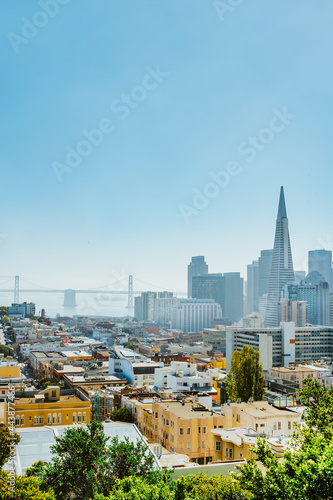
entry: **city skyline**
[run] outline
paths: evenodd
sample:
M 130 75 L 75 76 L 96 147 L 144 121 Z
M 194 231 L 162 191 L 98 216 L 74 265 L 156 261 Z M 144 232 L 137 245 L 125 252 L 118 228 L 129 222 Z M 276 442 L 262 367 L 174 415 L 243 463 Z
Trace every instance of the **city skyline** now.
M 274 237 L 272 222 L 275 218 L 275 200 L 280 186 L 284 185 L 287 197 L 295 270 L 306 270 L 308 250 L 333 249 L 330 215 L 333 202 L 329 193 L 332 178 L 330 129 L 331 118 L 327 105 L 333 74 L 329 65 L 332 36 L 329 21 L 333 12 L 333 6 L 326 1 L 321 9 L 313 9 L 312 1 L 286 3 L 288 17 L 281 5 L 264 5 L 260 2 L 242 3 L 222 19 L 212 2 L 196 4 L 187 0 L 155 3 L 145 0 L 139 5 L 98 2 L 65 2 L 54 17 L 26 38 L 27 25 L 40 10 L 39 4 L 18 0 L 6 6 L 6 14 L 0 21 L 4 70 L 3 74 L 2 155 L 3 179 L 2 204 L 4 213 L 0 226 L 0 251 L 4 263 L 1 275 L 19 275 L 46 287 L 77 288 L 107 283 L 120 273 L 133 276 L 166 289 L 186 290 L 186 268 L 192 255 L 205 255 L 211 273 L 238 272 L 245 278 L 247 264 L 258 258 L 261 250 L 271 248 Z M 91 18 L 97 22 L 89 30 Z M 304 22 L 299 22 L 300 8 Z

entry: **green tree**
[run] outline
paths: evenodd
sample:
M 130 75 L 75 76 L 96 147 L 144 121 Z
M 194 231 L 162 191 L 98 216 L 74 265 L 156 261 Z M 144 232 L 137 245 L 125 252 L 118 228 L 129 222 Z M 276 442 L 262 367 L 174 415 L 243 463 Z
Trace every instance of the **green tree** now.
M 0 471 L 0 498 L 3 500 L 56 500 L 55 494 L 51 488 L 45 492 L 41 489 L 41 481 L 36 478 L 23 476 L 15 476 L 15 486 L 13 487 L 14 491 L 12 491 L 9 474 L 3 471 Z
M 10 320 L 8 316 L 7 315 L 3 315 L 2 318 L 2 322 L 4 325 L 8 325 L 10 324 Z
M 2 427 L 0 430 L 0 469 L 2 469 L 4 465 L 10 457 L 11 453 L 11 445 L 17 445 L 21 439 L 19 435 L 15 433 L 11 433 L 8 427 Z
M 0 317 L 2 317 L 6 315 L 8 315 L 8 311 L 6 306 L 1 306 L 0 309 Z
M 170 475 L 164 473 L 153 483 L 142 478 L 138 478 L 133 476 L 124 478 L 123 480 L 117 480 L 112 491 L 108 497 L 101 495 L 96 495 L 94 500 L 247 500 L 251 497 L 241 489 L 236 480 L 228 478 L 222 475 L 213 475 L 209 477 L 203 474 L 190 475 L 181 477 L 177 480 L 170 479 Z
M 119 440 L 118 435 L 112 438 L 107 454 L 108 456 L 108 466 L 112 475 L 120 479 L 129 476 L 139 476 L 145 478 L 149 478 L 154 470 L 155 464 L 155 459 L 153 454 L 149 451 L 149 447 L 140 440 L 135 443 L 129 441 L 129 439 L 126 435 L 123 440 Z
M 255 455 L 248 459 L 246 464 L 239 467 L 240 473 L 233 476 L 240 486 L 250 492 L 254 500 L 333 500 L 332 480 L 333 474 L 333 450 L 332 441 L 326 439 L 320 432 L 305 427 L 300 431 L 295 433 L 289 449 L 283 455 L 282 462 L 272 451 L 265 438 L 259 438 L 255 450 Z M 258 466 L 257 459 L 261 462 L 262 466 Z
M 105 435 L 102 424 L 94 420 L 92 423 L 87 425 L 87 429 L 83 427 L 75 427 L 67 428 L 61 437 L 56 437 L 56 444 L 51 447 L 51 451 L 55 456 L 50 463 L 45 466 L 41 465 L 38 473 L 38 466 L 36 473 L 43 481 L 44 489 L 53 488 L 57 498 L 64 499 L 76 498 L 81 499 L 91 498 L 95 492 L 105 493 L 111 484 L 111 479 L 110 474 L 107 474 L 106 443 L 108 439 Z
M 303 381 L 303 386 L 298 393 L 303 404 L 307 407 L 304 413 L 305 420 L 309 427 L 315 427 L 324 434 L 325 437 L 330 438 L 333 436 L 333 388 L 328 388 L 318 381 L 308 378 Z
M 147 446 L 140 441 L 135 444 L 129 442 L 128 438 L 120 442 L 117 436 L 111 439 L 110 445 L 106 445 L 109 438 L 105 435 L 103 426 L 99 421 L 94 421 L 85 427 L 67 428 L 61 437 L 56 437 L 56 444 L 51 447 L 51 452 L 56 455 L 49 464 L 35 464 L 30 472 L 41 480 L 45 491 L 50 487 L 55 491 L 57 498 L 64 500 L 76 498 L 80 499 L 92 498 L 95 493 L 107 494 L 111 491 L 116 479 L 125 477 L 132 474 L 148 478 L 157 476 L 153 469 L 155 465 L 154 457 L 150 452 Z
M 264 376 L 262 372 L 262 366 L 260 359 L 259 351 L 244 344 L 242 351 L 235 351 L 232 356 L 231 361 L 231 365 L 226 378 L 226 389 L 228 397 L 233 403 L 239 398 L 245 402 L 252 397 L 254 401 L 260 401 L 263 399 L 264 391 Z
M 13 356 L 14 356 L 14 350 L 10 348 L 7 346 L 0 344 L 0 353 L 2 353 L 6 356 L 4 357 Z
M 127 422 L 132 423 L 135 421 L 130 411 L 126 408 L 121 408 L 119 409 L 114 411 L 111 415 L 111 420 L 116 421 Z
M 134 344 L 130 342 L 126 342 L 122 345 L 127 349 L 135 350 L 134 349 Z

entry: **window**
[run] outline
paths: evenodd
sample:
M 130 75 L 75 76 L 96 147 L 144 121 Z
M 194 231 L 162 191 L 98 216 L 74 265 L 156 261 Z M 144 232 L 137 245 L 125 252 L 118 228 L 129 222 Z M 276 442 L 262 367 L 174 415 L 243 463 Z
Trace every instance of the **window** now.
M 17 427 L 20 423 L 20 419 L 19 416 L 16 416 L 15 419 L 15 424 Z
M 38 425 L 38 417 L 36 416 L 34 416 L 34 425 Z
M 169 421 L 170 420 L 166 419 L 166 425 L 169 426 Z
M 191 433 L 191 428 L 187 428 L 187 435 L 190 435 Z
M 276 422 L 274 422 L 273 425 L 273 430 L 276 430 L 277 426 L 276 427 Z
M 155 412 L 155 418 L 158 418 L 158 412 Z
M 80 411 L 78 414 L 78 422 L 81 422 L 82 420 L 82 414 Z
M 205 434 L 206 434 L 206 427 L 202 427 L 202 433 Z
M 61 423 L 61 413 L 59 413 L 58 416 L 58 423 Z
M 57 422 L 57 415 L 55 412 L 53 415 L 53 424 L 56 424 Z
M 179 434 L 182 435 L 184 435 L 184 429 L 182 428 L 179 429 Z
M 288 430 L 292 429 L 291 428 L 291 421 L 288 421 Z
M 281 422 L 278 422 L 278 430 L 281 430 Z
M 49 412 L 48 417 L 47 421 L 49 425 L 50 424 L 52 423 L 51 417 L 51 414 Z
M 24 415 L 21 415 L 21 425 L 24 425 Z
M 216 451 L 221 451 L 221 443 L 220 441 L 216 441 L 215 445 L 216 447 Z
M 181 450 L 185 449 L 184 448 L 184 443 L 180 443 L 179 448 Z
M 229 452 L 229 458 L 232 459 L 233 457 L 233 451 L 230 447 Z
M 206 441 L 202 441 L 202 448 L 206 448 Z
M 39 424 L 44 424 L 44 416 L 40 416 L 42 417 L 39 417 Z
M 190 450 L 191 448 L 191 443 L 189 442 L 187 442 L 187 450 Z
M 227 459 L 228 457 L 228 448 L 226 448 L 225 455 Z
M 52 397 L 56 397 L 56 391 L 54 390 L 52 390 Z
M 174 442 L 174 437 L 172 433 L 170 436 L 171 443 L 172 442 Z
M 171 428 L 174 428 L 174 421 L 172 421 L 170 422 Z
M 86 422 L 86 412 L 83 412 L 83 422 Z
M 201 427 L 198 427 L 198 434 L 202 433 L 201 432 Z
M 74 412 L 73 415 L 73 423 L 77 422 L 76 421 L 76 412 Z

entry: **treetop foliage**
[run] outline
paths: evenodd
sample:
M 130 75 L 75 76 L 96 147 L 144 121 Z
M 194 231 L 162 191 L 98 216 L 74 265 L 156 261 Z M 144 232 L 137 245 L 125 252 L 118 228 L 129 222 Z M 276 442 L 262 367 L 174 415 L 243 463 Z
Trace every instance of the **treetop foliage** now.
M 111 415 L 111 420 L 116 421 L 126 422 L 133 423 L 134 421 L 134 419 L 129 409 L 123 407 L 119 409 L 114 411 Z
M 333 434 L 333 387 L 328 388 L 317 380 L 308 378 L 303 381 L 303 387 L 299 391 L 299 396 L 303 404 L 307 407 L 304 413 L 305 419 L 309 426 L 317 428 L 327 439 L 332 438 Z
M 251 397 L 255 401 L 260 401 L 263 399 L 264 391 L 264 376 L 262 372 L 262 366 L 260 359 L 259 351 L 251 347 L 244 345 L 241 351 L 235 351 L 232 356 L 231 361 L 231 365 L 226 378 L 226 385 L 227 395 L 231 402 L 235 402 L 239 399 L 244 402 L 247 402 Z
M 5 463 L 6 463 L 10 456 L 10 445 L 14 444 L 16 445 L 20 442 L 21 438 L 16 432 L 12 434 L 8 427 L 1 427 L 0 430 L 0 469 L 2 469 Z

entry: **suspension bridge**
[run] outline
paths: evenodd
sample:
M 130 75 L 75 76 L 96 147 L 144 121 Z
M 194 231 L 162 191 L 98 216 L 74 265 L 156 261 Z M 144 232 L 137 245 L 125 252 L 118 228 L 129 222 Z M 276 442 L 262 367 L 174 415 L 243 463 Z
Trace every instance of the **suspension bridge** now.
M 0 279 L 7 279 L 5 283 L 0 283 L 2 287 L 7 285 L 7 288 L 1 288 L 0 293 L 13 293 L 13 303 L 19 303 L 20 293 L 47 293 L 64 294 L 64 299 L 63 306 L 71 308 L 76 307 L 76 294 L 107 294 L 127 296 L 127 308 L 130 315 L 134 312 L 134 295 L 139 295 L 146 290 L 133 290 L 133 275 L 128 276 L 116 281 L 100 286 L 94 288 L 84 289 L 71 289 L 49 288 L 32 283 L 25 279 L 18 276 L 0 276 Z M 160 291 L 172 291 L 145 282 L 139 279 L 136 280 L 141 283 L 147 285 Z M 177 294 L 185 296 L 185 292 L 173 292 Z M 24 288 L 20 288 L 23 281 Z M 117 285 L 120 289 L 116 289 Z

